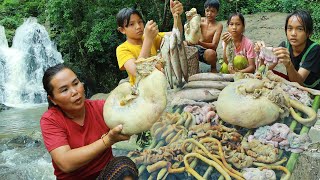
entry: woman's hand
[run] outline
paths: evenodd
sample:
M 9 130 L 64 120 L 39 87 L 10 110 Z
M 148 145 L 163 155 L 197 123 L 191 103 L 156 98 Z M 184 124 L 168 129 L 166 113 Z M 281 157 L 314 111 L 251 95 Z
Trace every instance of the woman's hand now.
M 232 38 L 231 34 L 228 32 L 226 32 L 222 34 L 222 39 L 226 45 L 227 45 Z
M 177 15 L 179 16 L 184 12 L 182 3 L 177 0 L 170 0 L 170 9 L 173 16 Z
M 156 37 L 159 32 L 158 25 L 153 20 L 149 20 L 146 24 L 145 28 L 144 29 L 144 33 L 145 39 L 149 39 L 149 40 L 153 41 L 155 37 Z
M 111 145 L 112 145 L 120 141 L 128 140 L 130 137 L 129 135 L 125 135 L 121 134 L 122 128 L 123 130 L 123 125 L 119 125 L 110 130 L 106 136 L 107 139 Z
M 277 56 L 278 62 L 283 63 L 286 68 L 289 68 L 290 67 L 292 63 L 291 61 L 290 54 L 287 48 L 281 47 L 276 47 L 278 48 L 273 48 L 273 51 L 276 56 Z

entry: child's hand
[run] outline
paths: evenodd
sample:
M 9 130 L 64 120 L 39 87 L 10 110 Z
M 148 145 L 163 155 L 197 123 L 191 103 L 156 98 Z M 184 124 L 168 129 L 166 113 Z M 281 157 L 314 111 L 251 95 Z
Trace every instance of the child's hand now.
M 265 45 L 264 41 L 257 41 L 254 46 L 254 51 L 256 52 L 260 52 L 261 48 L 264 47 L 265 47 Z
M 177 0 L 170 0 L 170 9 L 173 16 L 177 15 L 180 16 L 183 12 L 183 7 L 182 3 Z
M 164 67 L 163 63 L 159 62 L 154 66 L 157 68 L 157 69 L 163 73 L 164 73 L 164 68 L 162 67 Z
M 145 27 L 144 32 L 145 39 L 148 39 L 153 41 L 153 40 L 157 35 L 159 33 L 158 26 L 153 20 L 151 20 L 147 22 Z
M 222 40 L 226 43 L 224 44 L 228 44 L 228 43 L 232 38 L 231 34 L 228 32 L 226 32 L 222 34 Z
M 235 74 L 236 71 L 237 73 L 237 68 L 236 70 L 232 64 L 228 64 L 228 70 L 230 74 Z
M 283 63 L 286 68 L 287 68 L 292 64 L 290 56 L 290 54 L 287 48 L 281 47 L 276 47 L 278 48 L 273 48 L 273 51 L 276 56 L 277 56 L 278 62 Z

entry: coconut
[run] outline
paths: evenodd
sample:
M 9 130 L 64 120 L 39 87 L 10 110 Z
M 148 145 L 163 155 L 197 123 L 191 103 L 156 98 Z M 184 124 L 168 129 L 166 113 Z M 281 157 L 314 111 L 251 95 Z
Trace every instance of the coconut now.
M 245 69 L 248 65 L 248 61 L 247 58 L 241 55 L 236 55 L 238 56 L 235 56 L 233 63 L 234 68 L 238 69 L 239 70 Z
M 228 74 L 229 73 L 228 69 L 228 65 L 225 63 L 224 62 L 221 66 L 220 72 L 224 74 Z

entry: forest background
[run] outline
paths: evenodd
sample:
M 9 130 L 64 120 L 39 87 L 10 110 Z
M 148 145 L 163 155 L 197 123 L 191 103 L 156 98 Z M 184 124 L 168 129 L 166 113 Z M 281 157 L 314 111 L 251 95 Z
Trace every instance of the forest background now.
M 39 23 L 45 26 L 52 40 L 56 43 L 58 51 L 61 53 L 66 64 L 75 70 L 81 80 L 85 83 L 88 97 L 98 92 L 107 93 L 114 89 L 117 85 L 120 79 L 127 77 L 127 72 L 119 70 L 116 58 L 116 47 L 120 44 L 125 41 L 125 36 L 117 31 L 116 19 L 115 16 L 119 10 L 125 7 L 136 7 L 141 13 L 145 22 L 152 19 L 158 23 L 160 31 L 170 31 L 172 27 L 172 17 L 169 6 L 169 0 L 66 0 L 0 0 L 0 25 L 5 26 L 6 34 L 10 47 L 16 29 L 23 23 L 24 19 L 32 16 L 37 18 Z M 320 3 L 316 0 L 220 0 L 220 8 L 217 20 L 226 20 L 231 13 L 236 12 L 240 12 L 245 15 L 250 14 L 255 14 L 261 12 L 278 12 L 289 13 L 297 9 L 304 9 L 309 11 L 313 17 L 314 25 L 314 33 L 312 37 L 313 40 L 320 42 Z M 206 0 L 181 0 L 184 6 L 185 11 L 193 7 L 197 8 L 199 14 L 204 15 L 204 9 L 203 5 Z M 183 22 L 185 22 L 185 16 L 183 16 Z

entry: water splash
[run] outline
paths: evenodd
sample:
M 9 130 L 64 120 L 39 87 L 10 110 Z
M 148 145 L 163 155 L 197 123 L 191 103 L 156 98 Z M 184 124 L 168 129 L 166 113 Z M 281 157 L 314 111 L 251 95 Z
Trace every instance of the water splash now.
M 43 26 L 38 23 L 36 18 L 30 17 L 17 29 L 13 41 L 11 49 L 6 44 L 5 30 L 0 28 L 0 102 L 9 106 L 17 106 L 28 103 L 34 104 L 46 102 L 46 94 L 42 85 L 42 77 L 45 70 L 49 67 L 63 62 L 61 54 L 56 49 L 55 45 L 51 40 L 44 26 Z
M 33 145 L 28 146 L 20 143 L 16 143 L 16 147 L 12 148 L 8 148 L 5 143 L 0 146 L 0 178 L 3 179 L 13 180 L 14 179 L 27 179 L 52 180 L 56 179 L 53 172 L 54 170 L 52 165 L 51 160 L 50 154 L 46 151 L 45 147 L 41 144 L 41 146 L 31 146 Z
M 8 44 L 5 33 L 5 28 L 2 26 L 0 26 L 0 47 L 8 47 Z

